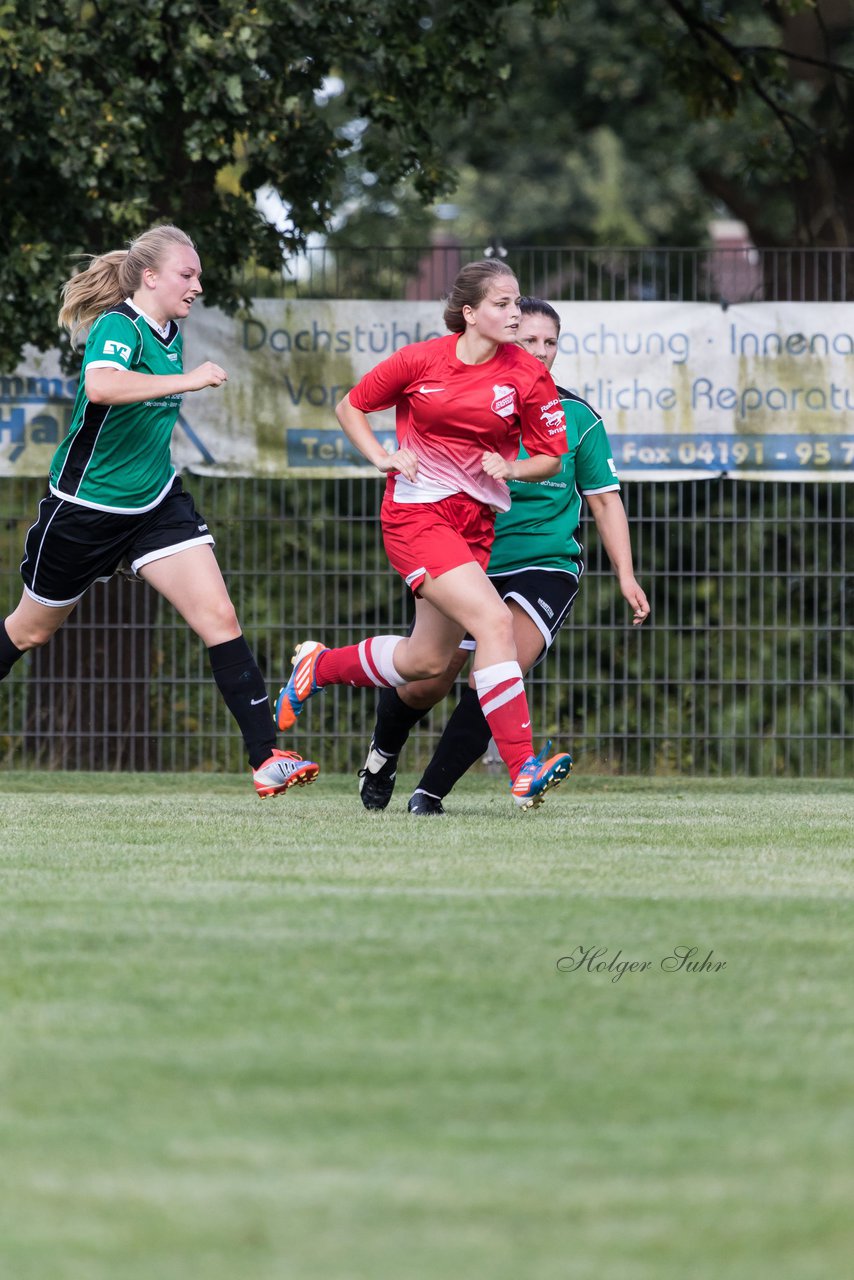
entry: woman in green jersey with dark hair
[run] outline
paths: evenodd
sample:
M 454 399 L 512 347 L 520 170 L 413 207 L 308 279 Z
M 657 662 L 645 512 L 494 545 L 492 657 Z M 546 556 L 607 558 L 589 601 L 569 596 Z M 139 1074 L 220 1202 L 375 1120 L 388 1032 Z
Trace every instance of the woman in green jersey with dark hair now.
M 48 492 L 27 535 L 21 573 L 25 587 L 19 605 L 0 625 L 0 680 L 27 651 L 49 641 L 93 582 L 110 578 L 122 561 L 167 599 L 206 645 L 216 683 L 243 736 L 257 793 L 265 797 L 314 780 L 318 766 L 275 748 L 275 727 L 265 683 L 244 637 L 212 548 L 214 540 L 175 471 L 169 446 L 184 394 L 222 385 L 228 379 L 225 370 L 209 360 L 184 373 L 178 320 L 185 319 L 202 290 L 200 261 L 192 240 L 177 227 L 161 224 L 140 235 L 127 249 L 96 256 L 65 284 L 59 322 L 75 338 L 88 329 L 81 376 L 69 431 L 53 456 Z
M 495 539 L 487 572 L 492 583 L 510 609 L 519 664 L 524 674 L 542 660 L 571 611 L 583 566 L 578 535 L 582 498 L 586 500 L 636 626 L 649 616 L 648 600 L 635 578 L 629 530 L 607 434 L 599 414 L 584 400 L 558 387 L 567 425 L 567 446 L 558 475 L 536 483 L 511 482 L 512 504 L 496 518 Z M 413 726 L 451 690 L 473 644 L 466 639 L 442 677 L 380 692 L 376 724 L 360 782 L 361 801 L 367 809 L 385 809 L 395 786 L 398 756 Z M 472 689 L 466 688 L 408 805 L 409 812 L 421 815 L 443 815 L 442 799 L 487 749 L 490 733 Z M 558 352 L 560 320 L 554 308 L 540 298 L 522 298 L 516 342 L 550 370 Z

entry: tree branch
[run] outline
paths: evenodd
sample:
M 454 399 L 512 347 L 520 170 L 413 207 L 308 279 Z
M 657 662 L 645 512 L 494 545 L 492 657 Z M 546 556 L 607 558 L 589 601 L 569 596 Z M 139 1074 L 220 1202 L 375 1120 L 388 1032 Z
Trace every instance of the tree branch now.
M 668 5 L 680 20 L 696 43 L 700 43 L 700 33 L 723 49 L 744 72 L 753 91 L 759 99 L 765 103 L 788 137 L 794 154 L 804 158 L 808 157 L 809 151 L 798 139 L 792 126 L 796 125 L 809 135 L 813 134 L 814 130 L 810 123 L 781 105 L 763 84 L 745 55 L 750 49 L 734 44 L 713 26 L 691 14 L 680 0 L 665 0 Z M 713 64 L 713 69 L 731 85 L 736 82 Z M 786 52 L 781 49 L 774 52 Z
M 815 58 L 808 55 L 785 49 L 781 46 L 758 45 L 738 46 L 744 53 L 765 53 L 781 56 L 792 62 L 798 62 L 822 68 L 832 73 L 854 80 L 854 68 L 825 59 Z

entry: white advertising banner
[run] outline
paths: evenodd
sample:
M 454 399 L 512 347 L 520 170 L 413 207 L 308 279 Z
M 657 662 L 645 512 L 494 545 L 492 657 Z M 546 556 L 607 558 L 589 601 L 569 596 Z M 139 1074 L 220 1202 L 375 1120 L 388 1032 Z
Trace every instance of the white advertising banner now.
M 780 478 L 854 479 L 854 307 L 840 303 L 753 303 L 724 308 L 710 303 L 556 303 L 563 324 L 555 379 L 591 403 L 604 416 L 620 477 L 672 478 L 721 475 Z M 173 446 L 177 464 L 196 473 L 264 476 L 374 474 L 351 449 L 334 419 L 334 405 L 367 370 L 405 344 L 444 333 L 440 303 L 258 300 L 249 317 L 229 317 L 214 309 L 194 311 L 185 328 L 185 369 L 210 358 L 227 368 L 228 384 L 185 396 Z M 0 375 L 0 475 L 42 475 L 69 424 L 77 381 L 61 374 L 56 353 L 29 353 L 19 369 Z M 388 449 L 394 448 L 393 412 L 372 419 L 377 435 Z

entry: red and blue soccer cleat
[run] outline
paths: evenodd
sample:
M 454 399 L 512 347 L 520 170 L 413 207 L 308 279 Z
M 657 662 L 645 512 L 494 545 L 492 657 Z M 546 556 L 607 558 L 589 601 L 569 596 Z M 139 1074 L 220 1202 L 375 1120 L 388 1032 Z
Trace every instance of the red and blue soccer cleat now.
M 278 729 L 284 731 L 292 728 L 302 710 L 304 704 L 318 689 L 315 678 L 315 671 L 318 658 L 326 651 L 326 647 L 315 641 L 304 641 L 296 647 L 292 661 L 294 670 L 286 686 L 281 689 L 276 701 L 275 716 Z
M 552 746 L 550 739 L 537 756 L 528 758 L 511 786 L 511 793 L 516 804 L 524 810 L 535 808 L 542 804 L 547 791 L 557 786 L 568 776 L 572 769 L 572 757 L 567 753 L 561 753 L 545 759 Z

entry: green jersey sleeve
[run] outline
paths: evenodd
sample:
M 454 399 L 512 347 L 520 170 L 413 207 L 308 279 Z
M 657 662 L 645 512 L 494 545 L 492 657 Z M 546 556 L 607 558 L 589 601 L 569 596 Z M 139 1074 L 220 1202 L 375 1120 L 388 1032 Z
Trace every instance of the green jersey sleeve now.
M 83 369 L 105 367 L 128 370 L 135 366 L 142 349 L 142 339 L 136 325 L 127 316 L 111 311 L 99 317 L 89 334 L 84 354 Z
M 578 574 L 581 567 L 581 546 L 578 539 L 583 494 L 620 489 L 606 431 L 598 413 L 579 397 L 567 393 L 561 400 L 566 420 L 567 451 L 562 456 L 558 474 L 540 482 L 509 481 L 511 508 L 496 517 L 494 542 L 488 572 L 494 576 L 531 568 L 556 569 Z M 523 448 L 519 456 L 527 456 Z
M 578 432 L 578 443 L 575 459 L 575 471 L 578 488 L 582 495 L 617 490 L 620 486 L 609 440 L 602 420 L 596 414 L 591 421 L 577 420 L 581 415 L 576 411 L 576 428 Z

